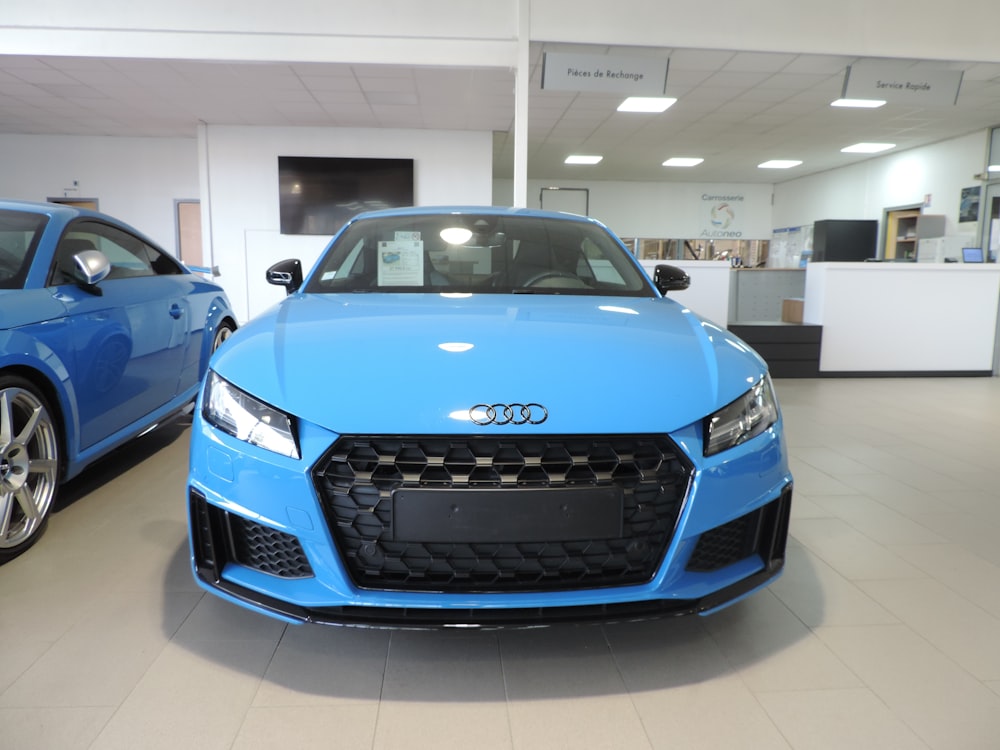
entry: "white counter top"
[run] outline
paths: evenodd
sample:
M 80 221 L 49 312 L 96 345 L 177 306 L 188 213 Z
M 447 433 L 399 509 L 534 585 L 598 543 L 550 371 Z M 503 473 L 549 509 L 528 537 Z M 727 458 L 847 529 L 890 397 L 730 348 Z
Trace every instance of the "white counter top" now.
M 832 263 L 814 263 L 807 266 L 803 322 L 823 325 L 820 371 L 835 373 L 990 373 L 993 367 L 1000 293 L 1000 264 Z

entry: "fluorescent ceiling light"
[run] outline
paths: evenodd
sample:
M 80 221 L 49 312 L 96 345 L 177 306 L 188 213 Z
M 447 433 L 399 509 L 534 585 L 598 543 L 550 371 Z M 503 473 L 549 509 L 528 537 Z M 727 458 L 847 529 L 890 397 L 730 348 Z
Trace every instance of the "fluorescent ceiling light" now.
M 993 164 L 995 165 L 990 165 L 987 167 L 987 171 L 990 172 L 1000 172 L 1000 164 Z
M 758 168 L 767 169 L 788 169 L 802 164 L 803 162 L 799 160 L 772 160 L 759 164 L 758 163 Z
M 564 163 L 567 164 L 595 165 L 602 161 L 603 156 L 597 155 L 571 155 L 566 158 Z
M 886 100 L 864 99 L 839 99 L 831 102 L 831 106 L 839 107 L 858 108 L 877 108 L 886 105 Z
M 868 154 L 877 153 L 894 148 L 896 144 L 884 143 L 874 143 L 862 142 L 840 149 L 844 153 L 866 153 Z
M 464 245 L 472 236 L 474 232 L 464 227 L 449 227 L 440 231 L 441 238 L 447 243 L 453 245 Z
M 703 162 L 704 158 L 692 157 L 671 157 L 662 163 L 662 166 L 669 167 L 693 167 Z
M 662 97 L 629 97 L 620 104 L 616 110 L 626 112 L 661 113 L 677 102 L 677 98 Z

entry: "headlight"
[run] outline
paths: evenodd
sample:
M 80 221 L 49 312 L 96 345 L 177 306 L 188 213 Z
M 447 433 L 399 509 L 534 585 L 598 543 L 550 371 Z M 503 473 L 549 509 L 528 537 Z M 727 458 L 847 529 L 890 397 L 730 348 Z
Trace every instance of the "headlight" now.
M 202 415 L 207 421 L 219 429 L 239 439 L 282 455 L 297 459 L 300 457 L 293 433 L 289 416 L 265 404 L 242 391 L 210 370 L 206 380 L 203 402 Z
M 709 456 L 724 451 L 748 440 L 762 433 L 777 421 L 779 413 L 770 378 L 766 376 L 738 399 L 706 418 L 705 423 L 705 436 L 704 455 Z

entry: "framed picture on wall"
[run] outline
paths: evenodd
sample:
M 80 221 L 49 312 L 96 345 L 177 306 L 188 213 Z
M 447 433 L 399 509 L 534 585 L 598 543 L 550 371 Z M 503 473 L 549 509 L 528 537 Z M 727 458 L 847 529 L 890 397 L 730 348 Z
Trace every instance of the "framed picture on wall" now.
M 975 186 L 961 189 L 961 194 L 959 214 L 959 223 L 973 222 L 977 222 L 979 217 L 980 186 Z

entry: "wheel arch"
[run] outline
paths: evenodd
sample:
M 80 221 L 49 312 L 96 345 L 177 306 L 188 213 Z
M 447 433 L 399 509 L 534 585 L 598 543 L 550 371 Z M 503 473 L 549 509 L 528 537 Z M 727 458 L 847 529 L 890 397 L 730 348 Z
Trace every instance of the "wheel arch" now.
M 39 369 L 23 363 L 0 365 L 0 376 L 7 375 L 20 377 L 38 388 L 52 411 L 60 450 L 58 475 L 61 482 L 67 478 L 67 471 L 71 463 L 69 445 L 70 436 L 64 403 L 66 399 L 64 391 L 56 385 L 48 375 Z
M 213 351 L 213 344 L 216 333 L 222 325 L 227 324 L 235 331 L 239 326 L 233 313 L 224 297 L 218 296 L 212 302 L 209 308 L 205 329 L 205 333 L 202 339 L 202 347 L 199 366 L 199 379 L 204 377 L 208 367 L 208 363 Z

